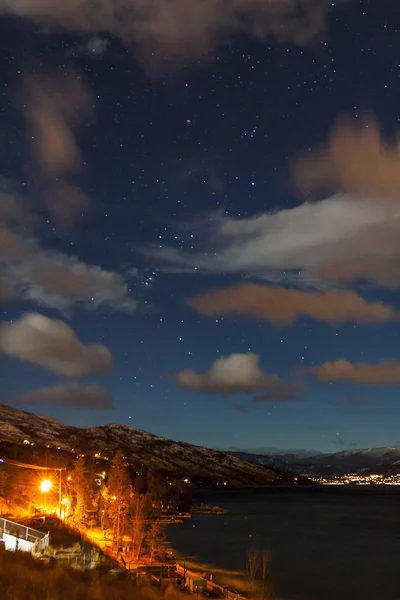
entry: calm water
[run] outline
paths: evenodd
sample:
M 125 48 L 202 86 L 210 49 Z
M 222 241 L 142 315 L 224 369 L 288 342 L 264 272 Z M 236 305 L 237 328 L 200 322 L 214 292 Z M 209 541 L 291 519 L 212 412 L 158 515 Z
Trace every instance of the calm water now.
M 169 527 L 168 536 L 173 548 L 186 555 L 195 556 L 201 561 L 217 565 L 222 568 L 243 570 L 248 549 L 262 548 L 270 551 L 274 592 L 288 600 L 400 600 L 400 488 L 343 488 L 314 489 L 274 489 L 225 491 L 220 493 L 200 492 L 195 501 L 216 504 L 229 510 L 229 514 L 221 516 L 198 515 L 183 525 Z

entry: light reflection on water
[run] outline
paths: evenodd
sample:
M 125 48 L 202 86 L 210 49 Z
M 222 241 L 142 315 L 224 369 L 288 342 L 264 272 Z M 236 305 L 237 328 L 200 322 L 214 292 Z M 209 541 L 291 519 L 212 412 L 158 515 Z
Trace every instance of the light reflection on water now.
M 288 600 L 400 600 L 400 488 L 342 488 L 244 490 L 226 491 L 219 493 L 208 491 L 198 492 L 196 502 L 212 503 L 227 509 L 230 514 L 218 516 L 199 515 L 181 525 L 169 527 L 168 537 L 173 547 L 183 554 L 197 556 L 200 562 L 211 563 L 225 569 L 244 569 L 247 549 L 262 548 L 270 551 L 274 591 Z

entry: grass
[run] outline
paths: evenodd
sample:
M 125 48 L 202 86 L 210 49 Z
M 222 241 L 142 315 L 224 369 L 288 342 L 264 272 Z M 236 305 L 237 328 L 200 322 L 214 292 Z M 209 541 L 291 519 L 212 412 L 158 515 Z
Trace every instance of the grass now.
M 164 596 L 153 588 L 143 585 L 137 585 L 128 578 L 121 579 L 114 575 L 70 569 L 50 564 L 46 564 L 26 553 L 0 550 L 0 590 L 1 600 L 88 600 L 125 600 L 129 599 L 140 600 L 160 600 L 164 597 L 169 600 L 180 600 L 180 592 L 167 588 Z

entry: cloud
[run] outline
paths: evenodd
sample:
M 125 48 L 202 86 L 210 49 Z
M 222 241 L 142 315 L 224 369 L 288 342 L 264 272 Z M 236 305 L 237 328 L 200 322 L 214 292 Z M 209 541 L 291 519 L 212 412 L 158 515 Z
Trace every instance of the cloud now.
M 205 248 L 196 253 L 186 253 L 171 247 L 151 250 L 147 253 L 165 262 L 166 269 L 210 273 L 232 273 L 265 279 L 270 282 L 321 287 L 328 284 L 370 282 L 384 287 L 399 288 L 400 281 L 400 137 L 389 143 L 382 137 L 377 120 L 372 115 L 357 122 L 341 119 L 336 124 L 325 147 L 301 155 L 295 160 L 294 179 L 303 192 L 334 190 L 341 192 L 317 202 L 306 202 L 294 208 L 269 212 L 244 219 L 215 214 L 210 216 L 211 227 L 201 232 L 205 238 Z
M 68 377 L 85 377 L 105 372 L 111 369 L 113 365 L 112 354 L 103 344 L 85 344 L 79 341 L 72 329 L 64 322 L 46 317 L 36 313 L 30 313 L 22 316 L 16 321 L 2 324 L 0 328 L 0 351 L 7 355 L 42 367 L 54 373 Z
M 91 4 L 85 0 L 71 0 L 61 3 L 50 0 L 0 0 L 0 10 L 27 17 L 46 24 L 89 33 L 110 33 L 136 48 L 145 59 L 155 65 L 154 53 L 159 64 L 159 56 L 163 55 L 163 60 L 177 58 L 194 59 L 210 51 L 216 46 L 229 40 L 231 35 L 243 32 L 262 39 L 270 37 L 283 41 L 302 45 L 311 41 L 324 30 L 326 18 L 333 4 L 328 0 L 213 0 L 174 0 L 167 2 L 163 0 L 99 0 Z
M 13 401 L 18 404 L 29 405 L 36 405 L 49 404 L 76 408 L 101 410 L 104 409 L 109 409 L 113 407 L 113 400 L 111 394 L 105 389 L 95 384 L 85 385 L 69 382 L 70 383 L 61 384 L 50 387 L 44 387 L 25 393 Z
M 53 73 L 34 77 L 30 76 L 25 77 L 22 89 L 23 109 L 29 125 L 34 158 L 44 173 L 56 176 L 76 171 L 81 165 L 82 158 L 72 128 L 83 116 L 87 117 L 90 113 L 91 105 L 90 95 L 83 82 L 81 75 L 73 71 L 67 71 L 61 76 Z
M 355 281 L 362 279 L 391 287 L 400 287 L 400 204 L 381 202 L 379 198 L 366 198 L 361 202 L 356 196 L 339 194 L 314 203 L 307 202 L 293 208 L 269 212 L 248 218 L 234 218 L 219 214 L 211 215 L 211 226 L 203 231 L 200 226 L 197 236 L 203 235 L 206 247 L 200 252 L 186 252 L 172 247 L 152 248 L 144 250 L 144 254 L 164 264 L 166 270 L 214 274 L 231 274 L 244 275 L 271 282 L 321 287 L 326 282 L 342 280 Z
M 264 374 L 259 365 L 260 357 L 252 352 L 245 354 L 233 354 L 216 359 L 203 373 L 198 373 L 190 369 L 183 370 L 175 374 L 174 380 L 182 387 L 204 393 L 217 394 L 224 396 L 237 393 L 252 394 L 258 392 L 265 392 L 265 399 L 284 399 L 280 396 L 286 388 L 287 384 L 274 374 Z
M 398 203 L 400 199 L 400 137 L 390 143 L 383 139 L 378 122 L 372 114 L 356 121 L 345 118 L 340 118 L 333 127 L 325 147 L 303 154 L 295 161 L 294 172 L 294 177 L 302 191 L 322 190 L 332 186 L 344 192 L 362 196 L 376 196 L 382 199 L 391 199 Z
M 332 362 L 326 362 L 319 366 L 309 369 L 308 372 L 314 376 L 317 380 L 325 382 L 328 381 L 346 381 L 366 385 L 400 385 L 400 362 L 389 360 L 383 360 L 376 364 L 352 363 L 344 359 L 339 359 Z
M 9 301 L 14 299 L 14 294 L 12 289 L 8 283 L 4 281 L 3 280 L 4 276 L 1 270 L 0 271 L 0 302 Z
M 31 156 L 44 186 L 44 197 L 47 207 L 61 225 L 69 225 L 76 215 L 87 209 L 90 203 L 88 198 L 71 180 L 71 176 L 79 170 L 83 161 L 75 136 L 74 129 L 84 117 L 86 123 L 93 105 L 91 95 L 81 75 L 77 71 L 69 70 L 61 75 L 57 73 L 39 73 L 34 76 L 28 75 L 23 77 L 18 104 L 26 118 L 31 149 Z
M 368 302 L 354 292 L 329 291 L 325 292 L 301 291 L 274 286 L 267 286 L 256 284 L 245 283 L 224 289 L 219 289 L 200 294 L 188 300 L 188 304 L 202 314 L 207 316 L 230 315 L 242 315 L 261 319 L 281 325 L 289 325 L 302 316 L 307 316 L 334 325 L 350 321 L 361 322 L 382 322 L 397 318 L 397 314 L 394 309 L 379 302 Z
M 35 219 L 31 213 L 27 209 L 21 198 L 17 195 L 3 190 L 0 194 L 0 223 L 4 226 L 10 227 L 19 226 L 28 227 L 32 225 Z
M 45 250 L 39 247 L 33 240 L 29 240 L 0 225 L 0 252 L 3 257 L 5 275 L 21 298 L 33 301 L 40 305 L 64 310 L 72 307 L 77 304 L 94 307 L 103 306 L 124 312 L 131 313 L 136 310 L 137 303 L 130 295 L 127 283 L 120 274 L 111 271 L 107 271 L 96 265 L 89 265 L 75 257 L 52 250 Z
M 302 382 L 289 382 L 281 381 L 278 386 L 273 387 L 266 392 L 253 398 L 254 402 L 261 403 L 267 401 L 273 400 L 280 401 L 289 401 L 296 400 L 300 395 L 306 391 L 306 385 Z

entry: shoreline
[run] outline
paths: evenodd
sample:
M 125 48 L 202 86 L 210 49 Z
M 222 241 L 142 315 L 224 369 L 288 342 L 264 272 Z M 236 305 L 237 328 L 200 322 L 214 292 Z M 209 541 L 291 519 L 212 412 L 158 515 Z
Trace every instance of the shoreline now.
M 247 578 L 245 571 L 224 569 L 217 566 L 211 563 L 205 563 L 200 561 L 195 555 L 191 556 L 186 556 L 175 549 L 168 540 L 169 551 L 173 557 L 174 562 L 178 563 L 185 568 L 189 570 L 197 573 L 204 578 L 210 580 L 210 574 L 212 577 L 212 582 L 222 587 L 226 587 L 242 596 L 249 597 L 251 590 L 251 585 Z

